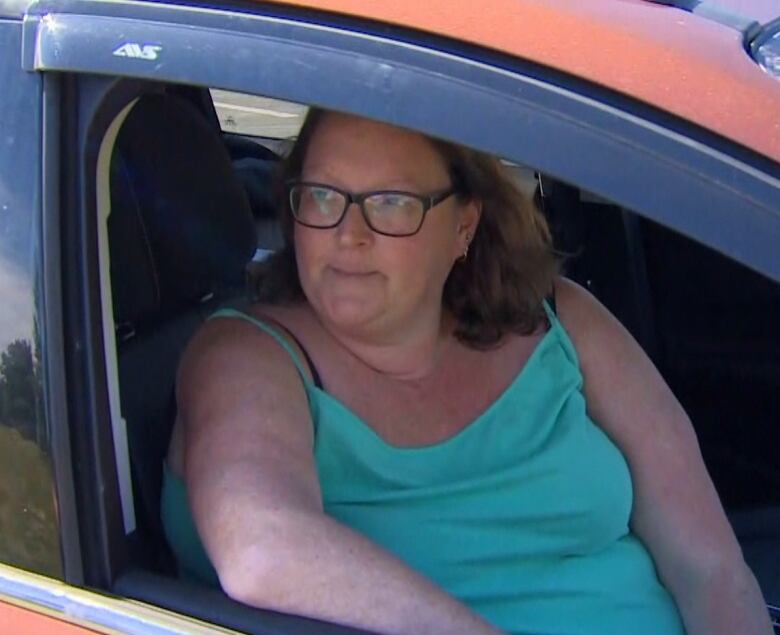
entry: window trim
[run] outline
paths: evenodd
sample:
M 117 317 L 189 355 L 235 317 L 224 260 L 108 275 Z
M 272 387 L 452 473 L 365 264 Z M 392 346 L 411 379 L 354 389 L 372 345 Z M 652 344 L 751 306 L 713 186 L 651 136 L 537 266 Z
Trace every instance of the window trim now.
M 139 91 L 138 82 L 124 82 L 106 97 L 103 78 L 50 75 L 44 77 L 44 86 L 59 82 L 58 112 L 47 120 L 43 135 L 58 138 L 58 155 L 51 159 L 60 171 L 59 198 L 51 202 L 54 208 L 45 210 L 46 215 L 56 214 L 59 221 L 60 253 L 71 255 L 51 265 L 60 267 L 62 313 L 65 398 L 64 409 L 68 418 L 67 432 L 71 446 L 67 467 L 72 470 L 74 501 L 71 506 L 78 529 L 81 571 L 66 571 L 66 582 L 110 589 L 116 576 L 127 565 L 128 551 L 124 528 L 116 447 L 122 447 L 121 439 L 117 442 L 111 420 L 111 379 L 107 365 L 100 281 L 96 170 L 101 143 L 91 146 L 87 143 L 96 137 L 103 141 L 110 122 L 101 114 L 118 103 L 126 104 Z M 75 537 L 71 541 L 64 549 L 76 548 Z
M 60 538 L 64 579 L 76 583 L 83 582 L 82 552 L 75 490 L 66 371 L 62 266 L 62 233 L 61 210 L 62 183 L 69 174 L 61 169 L 60 158 L 61 145 L 60 106 L 62 98 L 62 86 L 58 77 L 48 77 L 43 80 L 42 95 L 42 154 L 41 234 L 43 259 L 42 274 L 42 331 L 46 352 L 46 418 L 50 428 L 53 469 L 60 523 Z

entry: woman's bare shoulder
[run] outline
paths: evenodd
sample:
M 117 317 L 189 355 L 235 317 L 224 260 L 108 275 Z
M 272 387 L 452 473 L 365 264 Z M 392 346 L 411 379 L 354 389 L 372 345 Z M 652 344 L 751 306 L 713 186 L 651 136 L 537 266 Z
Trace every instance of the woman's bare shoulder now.
M 250 321 L 234 314 L 214 317 L 203 325 L 183 354 L 177 377 L 176 394 L 180 420 L 184 428 L 188 461 L 206 464 L 210 461 L 209 446 L 222 448 L 226 461 L 235 453 L 260 452 L 256 445 L 262 441 L 268 448 L 275 443 L 290 443 L 305 448 L 311 444 L 311 427 L 304 382 L 290 350 L 294 343 L 286 348 L 279 341 L 284 335 L 275 336 Z M 263 319 L 259 307 L 243 311 L 248 317 Z M 198 447 L 206 447 L 202 452 L 193 451 Z
M 630 336 L 605 306 L 586 289 L 577 283 L 563 277 L 558 277 L 555 282 L 555 292 L 557 315 L 573 342 L 581 359 L 593 355 L 600 356 L 604 351 L 605 337 L 606 343 L 620 341 Z
M 601 306 L 597 299 L 586 289 L 579 284 L 563 276 L 558 276 L 554 284 L 556 305 L 564 315 L 565 318 L 576 319 L 582 316 L 582 313 L 595 308 Z
M 215 349 L 216 352 L 224 352 L 236 348 L 240 349 L 249 346 L 248 354 L 256 347 L 262 348 L 273 345 L 273 338 L 268 336 L 270 330 L 286 339 L 290 334 L 307 327 L 311 321 L 309 316 L 310 312 L 305 305 L 284 305 L 255 303 L 247 306 L 217 313 L 204 322 L 188 344 L 187 351 L 192 351 L 196 356 L 206 350 Z M 184 361 L 188 358 L 185 352 Z
M 299 307 L 255 304 L 243 309 L 238 313 L 217 315 L 206 321 L 188 344 L 180 361 L 177 385 L 182 386 L 230 382 L 239 375 L 245 381 L 249 378 L 266 382 L 272 377 L 276 380 L 287 377 L 292 381 L 299 380 L 294 362 L 289 352 L 280 345 L 280 340 L 285 341 L 294 351 L 300 352 L 295 338 L 290 336 L 305 324 L 305 310 Z
M 253 413 L 269 411 L 269 404 L 286 403 L 292 405 L 306 402 L 304 387 L 299 370 L 289 352 L 298 350 L 295 341 L 279 327 L 273 328 L 277 336 L 288 343 L 288 351 L 281 346 L 279 340 L 252 321 L 283 324 L 286 329 L 287 313 L 294 315 L 295 311 L 280 311 L 275 307 L 256 305 L 240 310 L 249 320 L 235 313 L 214 316 L 202 325 L 188 344 L 180 360 L 176 381 L 176 394 L 178 413 L 176 425 L 178 436 L 182 437 L 185 427 L 190 433 L 191 440 L 193 430 L 200 430 L 206 422 L 212 433 L 218 426 L 209 420 L 216 417 L 220 423 L 236 419 L 236 413 L 242 413 L 240 418 L 247 423 L 257 418 Z M 169 457 L 176 472 L 182 473 L 184 445 L 173 443 Z M 299 408 L 293 408 L 295 418 L 305 419 L 305 413 Z

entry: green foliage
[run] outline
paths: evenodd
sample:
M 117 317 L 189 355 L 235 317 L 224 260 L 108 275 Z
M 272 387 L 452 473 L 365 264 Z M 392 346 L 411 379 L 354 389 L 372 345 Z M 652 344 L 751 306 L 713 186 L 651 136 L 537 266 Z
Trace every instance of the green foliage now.
M 38 350 L 34 356 L 30 341 L 19 339 L 12 342 L 0 354 L 0 561 L 37 572 L 57 577 L 61 576 L 61 567 L 53 480 L 50 461 L 45 451 L 47 444 L 44 422 L 41 416 L 41 382 L 37 370 L 40 366 Z
M 0 419 L 0 561 L 50 576 L 61 577 L 61 565 L 52 471 L 49 457 L 33 442 L 22 437 L 19 431 L 3 425 Z
M 27 438 L 42 441 L 37 433 L 39 421 L 39 383 L 36 371 L 38 364 L 34 363 L 32 347 L 28 340 L 19 339 L 10 343 L 0 355 L 0 420 L 7 425 L 17 429 Z

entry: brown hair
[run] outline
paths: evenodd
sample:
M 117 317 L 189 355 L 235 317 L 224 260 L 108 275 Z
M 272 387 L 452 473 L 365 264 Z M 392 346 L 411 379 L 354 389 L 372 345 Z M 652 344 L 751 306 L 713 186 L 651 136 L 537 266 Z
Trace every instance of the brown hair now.
M 456 262 L 445 284 L 442 304 L 457 320 L 456 338 L 473 347 L 484 348 L 498 343 L 507 332 L 528 334 L 536 330 L 545 317 L 542 300 L 550 293 L 558 267 L 546 221 L 530 199 L 521 192 L 500 160 L 490 155 L 445 141 L 429 138 L 444 160 L 457 193 L 462 200 L 479 200 L 482 206 L 482 215 L 465 260 Z M 273 303 L 303 300 L 304 296 L 298 276 L 293 240 L 293 221 L 286 198 L 285 182 L 300 175 L 310 141 L 319 123 L 328 111 L 311 108 L 291 153 L 283 163 L 275 181 L 277 211 L 285 239 L 285 246 L 271 257 L 258 269 L 257 284 L 258 300 Z

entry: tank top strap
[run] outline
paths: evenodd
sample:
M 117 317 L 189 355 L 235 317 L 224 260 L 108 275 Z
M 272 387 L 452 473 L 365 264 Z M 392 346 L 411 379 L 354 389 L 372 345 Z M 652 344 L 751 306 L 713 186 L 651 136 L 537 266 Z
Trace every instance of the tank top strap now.
M 550 327 L 550 331 L 555 331 L 558 339 L 569 360 L 573 363 L 578 370 L 580 369 L 580 360 L 573 342 L 565 328 L 559 319 L 556 306 L 552 304 L 550 298 L 543 299 L 543 305 Z
M 211 314 L 208 319 L 219 318 L 231 318 L 240 319 L 249 322 L 270 336 L 287 352 L 300 375 L 307 389 L 314 384 L 308 373 L 314 373 L 313 366 L 310 370 L 303 361 L 298 353 L 290 344 L 287 338 L 281 332 L 282 326 L 275 327 L 255 317 L 236 309 L 228 308 L 222 308 Z
M 558 324 L 557 309 L 554 299 L 550 296 L 549 296 L 543 300 L 542 303 L 550 328 L 554 328 Z
M 546 297 L 544 301 L 546 306 L 545 307 L 546 310 L 551 310 L 553 314 L 557 315 L 557 311 L 556 294 L 555 286 L 553 285 L 549 293 Z

